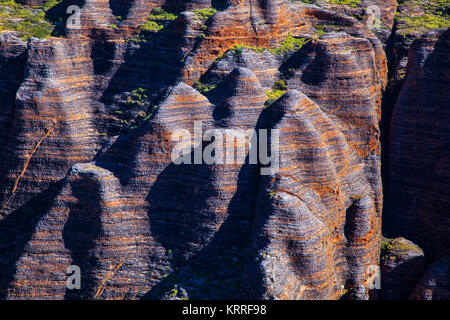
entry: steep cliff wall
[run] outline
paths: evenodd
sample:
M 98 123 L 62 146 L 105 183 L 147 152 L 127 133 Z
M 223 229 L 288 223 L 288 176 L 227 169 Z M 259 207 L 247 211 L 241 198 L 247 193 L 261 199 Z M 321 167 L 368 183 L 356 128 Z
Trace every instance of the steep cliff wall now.
M 85 299 L 162 298 L 176 285 L 193 298 L 339 299 L 346 291 L 352 299 L 368 298 L 370 267 L 378 264 L 381 230 L 381 189 L 379 127 L 382 90 L 386 83 L 387 68 L 382 42 L 359 21 L 343 14 L 310 5 L 280 1 L 228 1 L 220 7 L 213 1 L 190 1 L 181 6 L 175 1 L 88 1 L 81 3 L 80 28 L 67 28 L 61 37 L 23 41 L 4 34 L 0 40 L 2 71 L 7 69 L 0 108 L 0 171 L 3 178 L 0 184 L 1 215 L 0 226 L 0 294 L 7 299 Z M 179 129 L 194 135 L 197 120 L 202 122 L 203 132 L 218 133 L 228 130 L 279 129 L 280 171 L 261 177 L 265 163 L 231 163 L 175 164 L 170 156 L 176 144 L 171 135 Z M 82 267 L 82 290 L 67 290 L 65 271 L 71 263 Z M 183 156 L 196 158 L 197 150 L 212 147 L 208 141 L 198 143 Z

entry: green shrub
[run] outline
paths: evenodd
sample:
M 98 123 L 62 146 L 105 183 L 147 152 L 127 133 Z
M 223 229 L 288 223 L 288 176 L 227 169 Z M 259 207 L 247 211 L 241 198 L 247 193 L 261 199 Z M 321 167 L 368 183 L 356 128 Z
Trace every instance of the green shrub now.
M 290 32 L 287 37 L 281 45 L 275 48 L 269 49 L 270 52 L 275 55 L 280 55 L 285 54 L 291 51 L 298 50 L 310 41 L 311 40 L 309 40 L 305 38 L 295 38 Z
M 351 7 L 355 7 L 356 8 L 361 2 L 361 0 L 329 0 L 328 3 L 331 4 L 335 4 L 346 5 Z
M 272 91 L 266 91 L 266 94 L 268 98 L 265 103 L 265 107 L 269 107 L 271 105 L 276 101 L 283 95 L 285 94 L 287 90 L 284 90 L 272 89 Z
M 430 30 L 445 28 L 450 27 L 450 20 L 448 16 L 445 16 L 436 14 L 426 13 L 427 14 L 416 16 L 409 16 L 397 17 L 397 21 L 405 24 L 401 28 L 401 30 L 397 33 L 404 35 L 408 33 L 417 32 L 424 33 Z
M 232 51 L 234 55 L 239 55 L 243 53 L 243 46 L 237 45 L 239 46 L 235 46 Z
M 141 26 L 141 30 L 145 32 L 157 32 L 161 30 L 165 27 L 168 22 L 175 20 L 175 19 L 179 16 L 173 13 L 167 12 L 161 8 L 157 7 L 159 8 L 154 8 L 147 18 L 147 21 Z
M 397 34 L 404 36 L 416 33 L 425 33 L 431 30 L 437 29 L 448 28 L 450 27 L 450 18 L 449 11 L 450 5 L 447 0 L 430 0 L 426 1 L 416 0 L 411 0 L 404 3 L 404 11 L 397 13 L 395 18 L 398 23 Z M 411 15 L 410 12 L 416 10 L 417 7 L 422 10 L 424 14 L 416 15 Z
M 142 42 L 146 42 L 147 40 L 147 39 L 144 35 L 140 34 L 135 35 L 134 37 L 126 39 L 125 41 L 128 43 L 129 42 L 138 42 L 136 43 Z
M 164 28 L 164 25 L 161 24 L 154 21 L 148 21 L 143 25 L 141 26 L 141 30 L 149 32 L 155 32 L 159 31 Z
M 274 84 L 273 89 L 275 90 L 286 91 L 288 88 L 286 82 L 283 80 L 279 80 Z
M 282 55 L 290 52 L 296 50 L 298 50 L 311 40 L 304 38 L 295 38 L 290 32 L 281 45 L 275 48 L 268 49 L 263 47 L 251 46 L 240 44 L 236 45 L 226 52 L 230 51 L 235 55 L 239 55 L 243 53 L 244 48 L 252 50 L 256 52 L 261 53 L 267 50 L 271 53 L 275 55 Z M 225 54 L 221 54 L 213 63 L 216 64 L 223 58 Z
M 130 97 L 129 95 L 127 99 L 127 104 L 131 105 L 138 104 L 144 104 L 148 102 L 147 90 L 142 88 L 138 88 L 131 91 Z
M 326 33 L 324 29 L 324 25 L 318 25 L 314 28 L 316 29 L 316 33 L 317 37 L 319 37 Z
M 159 8 L 154 8 L 149 16 L 148 15 L 148 20 L 153 21 L 170 21 L 174 20 L 179 16 L 173 13 L 167 12 L 161 8 L 157 7 Z
M 234 56 L 235 55 L 239 55 L 243 53 L 243 50 L 244 48 L 252 50 L 256 52 L 261 53 L 267 49 L 260 47 L 254 47 L 241 44 L 237 44 L 239 45 L 236 45 L 230 49 Z M 223 54 L 217 58 L 215 62 L 216 63 L 223 58 L 224 54 Z
M 62 2 L 62 0 L 49 0 L 45 2 L 42 7 L 42 11 L 43 9 L 45 12 L 49 10 L 58 4 Z

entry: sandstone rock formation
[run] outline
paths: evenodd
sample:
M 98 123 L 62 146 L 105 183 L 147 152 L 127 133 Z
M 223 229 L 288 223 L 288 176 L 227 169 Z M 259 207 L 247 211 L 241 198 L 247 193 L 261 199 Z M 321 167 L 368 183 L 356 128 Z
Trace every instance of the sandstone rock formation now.
M 370 271 L 379 264 L 382 204 L 380 128 L 382 92 L 387 82 L 386 31 L 392 27 L 396 1 L 390 1 L 383 9 L 383 32 L 373 34 L 364 22 L 348 15 L 364 12 L 368 2 L 351 9 L 326 2 L 320 7 L 295 1 L 271 0 L 109 1 L 87 0 L 80 3 L 80 23 L 56 30 L 53 38 L 20 40 L 13 31 L 0 33 L 0 177 L 0 297 L 6 299 L 203 299 L 240 298 L 263 299 L 339 299 L 346 291 L 351 299 L 367 299 L 372 285 Z M 421 52 L 411 67 L 394 119 L 393 147 L 393 170 L 403 171 L 398 186 L 413 168 L 396 166 L 396 159 L 410 159 L 411 151 L 401 143 L 422 137 L 432 150 L 446 150 L 432 132 L 404 132 L 402 123 L 415 123 L 410 112 L 419 112 L 426 100 L 436 117 L 444 88 L 432 89 L 432 85 L 445 86 L 447 73 L 433 73 L 445 67 L 448 32 L 439 35 L 439 40 L 421 40 L 415 47 Z M 240 161 L 228 163 L 217 161 L 196 163 L 199 154 L 225 142 L 237 147 L 242 140 L 220 140 L 225 132 L 246 133 L 255 131 L 258 142 L 266 140 L 279 149 L 279 170 L 261 175 L 274 162 L 249 162 L 255 143 L 243 153 L 234 151 L 230 154 Z M 434 241 L 435 234 L 445 239 L 445 223 L 441 229 L 432 216 L 445 217 L 440 210 L 449 198 L 433 205 L 435 190 L 445 186 L 445 177 L 434 179 L 428 192 L 398 211 L 401 219 L 407 210 L 417 212 L 401 231 L 409 236 L 419 221 L 439 230 L 436 234 L 416 233 L 421 242 Z M 71 290 L 66 287 L 66 268 L 76 264 L 82 269 L 81 290 Z M 447 164 L 444 151 L 434 171 L 438 178 Z M 62 1 L 50 13 L 63 15 L 69 3 Z M 177 161 L 171 156 L 183 137 L 194 138 L 182 141 Z M 417 195 L 414 184 L 401 192 Z M 427 150 L 427 157 L 421 165 L 438 156 Z M 421 99 L 407 94 L 416 87 Z M 198 130 L 207 134 L 208 139 L 197 139 Z M 432 214 L 421 214 L 432 205 Z M 434 51 L 425 48 L 435 41 Z

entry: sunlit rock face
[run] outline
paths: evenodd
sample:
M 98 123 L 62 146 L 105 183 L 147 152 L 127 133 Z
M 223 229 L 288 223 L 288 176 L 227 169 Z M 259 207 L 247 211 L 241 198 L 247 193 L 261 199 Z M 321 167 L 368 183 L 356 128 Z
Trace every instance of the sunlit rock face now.
M 0 38 L 1 95 L 0 102 L 0 204 L 0 295 L 7 299 L 101 299 L 180 298 L 166 294 L 175 286 L 191 299 L 228 298 L 277 299 L 338 299 L 346 293 L 352 299 L 368 299 L 372 269 L 379 264 L 382 202 L 379 131 L 382 90 L 386 84 L 387 66 L 382 42 L 363 23 L 342 13 L 310 5 L 281 1 L 187 1 L 181 5 L 176 1 L 85 1 L 81 3 L 80 26 L 63 30 L 62 36 L 25 42 L 4 33 Z M 199 123 L 202 134 L 256 130 L 258 141 L 267 137 L 268 146 L 278 146 L 279 161 L 276 171 L 267 171 L 267 162 L 177 163 L 171 154 L 177 146 L 173 133 L 195 134 Z M 158 15 L 160 6 L 176 16 L 160 23 L 161 30 L 140 31 L 149 14 Z M 80 291 L 66 288 L 66 268 L 76 264 L 83 270 Z M 192 157 L 211 146 L 211 140 L 195 143 L 183 156 Z M 205 15 L 204 7 L 218 10 Z M 269 104 L 267 91 L 275 96 Z

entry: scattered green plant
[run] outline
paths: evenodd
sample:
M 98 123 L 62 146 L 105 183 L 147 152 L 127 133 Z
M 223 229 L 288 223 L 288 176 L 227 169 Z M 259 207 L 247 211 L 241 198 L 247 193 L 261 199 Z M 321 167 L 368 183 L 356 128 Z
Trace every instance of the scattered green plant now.
M 147 112 L 140 112 L 137 117 L 137 118 L 132 121 L 131 121 L 126 124 L 129 130 L 133 130 L 140 126 L 141 124 L 152 117 L 155 111 L 158 107 L 159 106 L 155 105 Z M 171 254 L 172 253 L 170 249 L 168 253 L 169 254 Z
M 125 40 L 128 44 L 128 42 L 137 42 L 135 43 L 145 42 L 147 41 L 147 37 L 146 39 L 145 35 L 141 34 L 138 34 L 133 37 Z
M 448 15 L 443 15 L 428 13 L 422 15 L 416 16 L 406 16 L 397 17 L 397 21 L 403 23 L 403 25 L 400 29 L 398 33 L 404 35 L 411 33 L 416 32 L 424 33 L 430 30 L 446 28 L 450 28 L 450 20 Z
M 47 11 L 49 10 L 58 4 L 62 2 L 62 0 L 49 0 L 45 2 L 42 6 L 42 10 Z
M 403 242 L 404 238 L 399 238 L 395 239 L 387 239 L 381 242 L 381 259 L 385 261 L 387 260 L 396 261 L 396 259 L 406 255 L 408 252 L 412 252 L 423 255 L 424 254 L 423 250 L 416 246 L 410 243 L 404 241 Z
M 336 4 L 345 5 L 356 8 L 361 2 L 361 0 L 329 0 L 328 3 L 331 4 Z
M 316 33 L 317 37 L 319 37 L 326 33 L 324 29 L 324 25 L 318 25 L 314 28 L 316 29 Z
M 141 30 L 149 32 L 157 32 L 164 28 L 164 25 L 156 22 L 154 21 L 148 21 L 143 25 L 141 26 Z
M 147 19 L 151 21 L 170 21 L 175 20 L 178 16 L 178 15 L 173 13 L 167 12 L 163 9 L 159 7 L 155 8 L 154 8 L 151 13 L 148 17 Z
M 273 89 L 275 90 L 286 91 L 288 88 L 286 82 L 283 80 L 279 80 L 274 84 Z
M 32 37 L 41 38 L 46 38 L 50 37 L 55 26 L 53 23 L 46 18 L 46 12 L 62 1 L 58 0 L 51 0 L 44 3 L 44 5 L 35 7 L 25 6 L 17 3 L 13 0 L 0 0 L 0 32 L 6 30 L 18 32 L 18 37 L 24 40 L 26 40 Z
M 204 95 L 208 94 L 208 93 L 216 88 L 216 85 L 209 85 L 209 86 L 204 84 L 199 81 L 196 81 L 194 85 L 194 86 L 200 93 Z
M 283 95 L 287 92 L 288 88 L 288 87 L 284 79 L 279 79 L 281 80 L 276 81 L 274 85 L 272 86 L 272 90 L 270 91 L 266 91 L 266 94 L 268 98 L 265 102 L 265 106 L 266 108 L 270 106 L 271 105 Z

